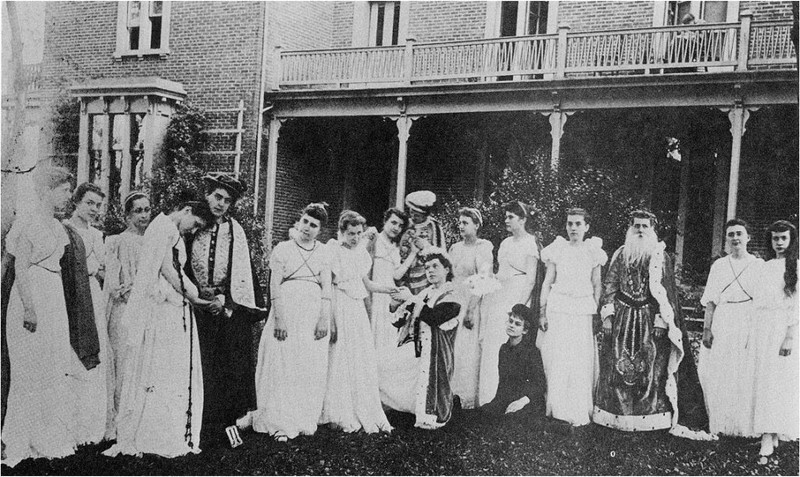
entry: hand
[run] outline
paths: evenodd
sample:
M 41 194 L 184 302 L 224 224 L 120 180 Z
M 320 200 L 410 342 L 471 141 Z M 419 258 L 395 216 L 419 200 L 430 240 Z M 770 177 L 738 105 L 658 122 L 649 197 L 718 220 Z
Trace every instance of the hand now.
M 212 301 L 206 300 L 198 297 L 193 299 L 192 298 L 188 298 L 191 304 L 198 307 L 208 308 L 212 303 Z
M 663 338 L 666 334 L 666 330 L 665 328 L 655 327 L 653 331 L 654 337 L 657 339 Z
M 388 287 L 387 287 L 384 292 L 385 293 L 392 295 L 397 294 L 401 289 L 400 287 L 392 286 Z
M 24 312 L 23 328 L 32 333 L 36 332 L 38 320 L 35 313 L 33 309 L 25 309 Z
M 708 329 L 704 329 L 703 331 L 702 342 L 704 346 L 708 349 L 711 349 L 713 342 L 713 334 L 710 328 Z
M 474 325 L 472 318 L 472 314 L 468 312 L 464 318 L 463 323 L 465 328 L 472 330 Z
M 409 300 L 413 298 L 413 294 L 411 292 L 409 288 L 404 286 L 405 287 L 401 287 L 397 293 L 391 295 L 392 299 L 398 301 L 404 302 Z
M 546 332 L 548 329 L 548 320 L 546 315 L 543 311 L 543 313 L 541 313 L 539 327 L 541 331 Z
M 779 352 L 779 356 L 790 356 L 792 352 L 794 339 L 790 336 L 786 336 L 782 344 Z
M 602 322 L 602 326 L 604 334 L 611 334 L 613 329 L 612 321 L 611 320 L 610 316 L 605 318 Z
M 506 409 L 505 414 L 517 412 L 524 408 L 531 400 L 526 396 L 523 397 L 510 403 Z
M 275 316 L 275 326 L 273 334 L 275 338 L 279 341 L 283 341 L 288 337 L 288 333 L 281 319 Z
M 221 301 L 217 299 L 215 299 L 208 305 L 207 310 L 213 315 L 219 315 L 223 313 L 224 309 L 223 305 Z
M 315 340 L 319 340 L 323 338 L 328 335 L 328 320 L 320 318 L 317 323 L 314 332 L 314 336 Z
M 425 239 L 421 237 L 416 237 L 413 242 L 415 246 L 418 250 L 422 251 L 431 246 L 427 239 Z

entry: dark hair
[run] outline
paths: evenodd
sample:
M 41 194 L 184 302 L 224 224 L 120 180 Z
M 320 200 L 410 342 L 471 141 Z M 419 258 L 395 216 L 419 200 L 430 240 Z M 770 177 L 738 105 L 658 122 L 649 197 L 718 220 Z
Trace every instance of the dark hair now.
M 530 232 L 532 229 L 532 211 L 529 206 L 521 201 L 513 201 L 503 205 L 503 212 L 510 212 L 518 217 L 526 220 L 525 227 L 526 231 Z
M 410 219 L 408 213 L 396 207 L 391 207 L 384 211 L 383 216 L 383 224 L 385 224 L 393 215 L 398 217 L 402 222 L 401 230 L 395 238 L 391 239 L 391 243 L 399 243 L 401 240 L 405 232 L 409 227 L 409 223 Z
M 365 218 L 358 213 L 354 211 L 350 210 L 343 210 L 339 217 L 338 224 L 338 229 L 340 232 L 344 232 L 351 226 L 356 226 L 361 225 L 363 226 L 366 222 Z
M 791 223 L 785 220 L 778 220 L 770 225 L 766 233 L 766 242 L 768 246 L 767 254 L 771 258 L 776 258 L 777 255 L 771 245 L 773 232 L 779 233 L 789 231 L 790 233 L 790 243 L 785 254 L 784 291 L 787 296 L 790 296 L 796 292 L 798 279 L 797 274 L 798 247 L 797 238 L 798 240 L 797 228 Z
M 655 230 L 658 225 L 658 221 L 656 216 L 650 212 L 645 210 L 639 209 L 631 212 L 629 218 L 629 226 L 633 225 L 635 219 L 646 219 L 650 221 L 651 227 Z
M 204 197 L 198 197 L 191 191 L 185 191 L 178 194 L 178 200 L 176 207 L 172 210 L 181 210 L 188 206 L 192 211 L 192 215 L 196 216 L 205 222 L 206 226 L 209 226 L 215 222 L 216 218 L 211 210 L 209 205 Z
M 479 228 L 482 227 L 483 219 L 478 209 L 470 207 L 461 207 L 458 211 L 459 217 L 463 216 L 471 219 L 474 224 Z
M 300 218 L 303 215 L 307 215 L 315 219 L 319 220 L 321 226 L 326 224 L 329 216 L 327 210 L 328 205 L 326 202 L 310 203 L 301 211 Z
M 750 233 L 750 228 L 747 222 L 741 219 L 735 218 L 729 220 L 725 223 L 724 230 L 725 235 L 729 227 L 738 226 L 742 226 L 749 235 Z
M 592 218 L 585 208 L 568 208 L 565 214 L 565 218 L 571 215 L 578 215 L 583 217 L 586 224 L 591 223 Z
M 149 196 L 143 192 L 131 192 L 125 199 L 123 205 L 123 211 L 125 216 L 127 216 L 131 213 L 133 206 L 134 202 L 141 199 L 148 199 L 149 202 Z
M 510 315 L 517 316 L 522 319 L 524 324 L 523 329 L 527 331 L 533 326 L 534 319 L 533 312 L 529 307 L 523 304 L 518 303 L 513 306 L 511 310 Z
M 87 193 L 91 192 L 96 194 L 102 198 L 105 198 L 105 194 L 99 186 L 95 184 L 88 182 L 84 182 L 78 186 L 75 190 L 73 194 L 73 200 L 75 204 L 80 203 L 84 197 Z
M 448 269 L 448 273 L 445 281 L 450 281 L 454 278 L 453 271 L 453 267 L 451 261 L 446 257 L 444 253 L 437 251 L 433 251 L 421 257 L 423 258 L 422 263 L 426 264 L 431 261 L 438 259 L 443 266 Z

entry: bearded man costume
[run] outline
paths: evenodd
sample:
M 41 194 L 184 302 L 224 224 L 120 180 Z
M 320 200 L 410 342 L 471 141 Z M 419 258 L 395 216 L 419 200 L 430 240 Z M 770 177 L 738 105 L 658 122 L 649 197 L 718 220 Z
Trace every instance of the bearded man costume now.
M 596 424 L 627 431 L 639 431 L 665 429 L 676 435 L 698 439 L 712 438 L 707 433 L 688 430 L 707 428 L 708 419 L 694 361 L 685 331 L 675 282 L 673 261 L 651 227 L 655 225 L 655 217 L 648 212 L 636 211 L 631 215 L 631 225 L 625 245 L 615 252 L 603 284 L 601 303 L 601 316 L 611 320 L 611 331 L 605 333 L 600 352 L 599 380 L 595 392 L 595 408 L 592 419 Z M 650 223 L 647 230 L 638 236 L 633 230 L 637 218 Z

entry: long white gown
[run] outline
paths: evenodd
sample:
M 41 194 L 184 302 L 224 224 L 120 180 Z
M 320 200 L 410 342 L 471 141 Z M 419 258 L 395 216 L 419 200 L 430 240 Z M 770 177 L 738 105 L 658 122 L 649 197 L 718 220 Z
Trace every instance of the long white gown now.
M 753 400 L 745 397 L 752 395 L 755 375 L 754 361 L 747 358 L 754 311 L 752 297 L 760 279 L 760 271 L 763 264 L 762 260 L 751 255 L 744 260 L 736 261 L 736 273 L 730 256 L 718 259 L 712 265 L 701 302 L 706 307 L 712 302 L 715 306 L 711 330 L 714 338 L 710 350 L 701 344 L 697 369 L 703 390 L 709 417 L 710 433 L 749 437 L 755 436 L 753 429 Z
M 388 347 L 395 347 L 397 343 L 398 329 L 392 325 L 396 318 L 389 310 L 391 299 L 390 295 L 385 293 L 372 293 L 371 320 L 371 325 L 374 338 L 374 347 L 378 353 Z M 395 286 L 394 272 L 401 264 L 399 246 L 389 241 L 383 234 L 379 233 L 375 241 L 374 260 L 372 266 L 372 281 L 381 286 Z
M 509 313 L 514 304 L 528 304 L 534 281 L 526 275 L 525 266 L 529 257 L 538 259 L 539 255 L 536 239 L 531 235 L 526 235 L 520 240 L 508 237 L 502 241 L 498 251 L 498 270 L 497 277 L 501 282 L 502 288 L 491 296 L 491 313 L 482 321 L 480 334 L 481 354 L 479 381 L 479 405 L 485 405 L 492 401 L 496 393 L 499 382 L 499 373 L 498 369 L 500 348 L 508 339 L 505 329 Z
M 93 227 L 83 228 L 74 227 L 81 237 L 85 246 L 87 266 L 95 319 L 100 347 L 100 364 L 91 370 L 85 370 L 75 376 L 74 389 L 79 414 L 76 438 L 79 444 L 100 442 L 104 437 L 112 439 L 115 433 L 113 429 L 113 388 L 114 376 L 112 366 L 107 324 L 105 312 L 106 298 L 102 290 L 98 276 L 100 270 L 104 267 L 105 255 L 102 233 Z
M 328 243 L 334 285 L 333 312 L 337 327 L 337 341 L 330 344 L 327 384 L 320 424 L 332 424 L 346 432 L 355 432 L 362 429 L 368 433 L 392 431 L 381 404 L 379 390 L 377 356 L 373 344 L 373 338 L 364 300 L 368 296 L 363 280 L 372 266 L 372 259 L 363 247 L 348 249 L 335 241 Z
M 451 382 L 453 394 L 459 396 L 463 409 L 471 409 L 477 407 L 479 394 L 480 350 L 480 332 L 482 321 L 488 312 L 487 300 L 480 297 L 474 297 L 477 302 L 471 316 L 472 322 L 472 328 L 467 328 L 461 320 L 456 334 L 454 348 L 454 373 Z M 464 309 L 461 314 L 471 313 L 467 308 L 471 295 L 463 282 L 469 277 L 484 271 L 491 273 L 493 262 L 493 244 L 486 239 L 479 239 L 474 245 L 468 246 L 462 241 L 452 245 L 449 252 L 453 267 L 454 278 L 453 282 L 457 291 L 464 301 Z
M 800 386 L 798 382 L 800 349 L 796 338 L 790 356 L 779 356 L 779 350 L 785 338 L 788 326 L 793 325 L 798 326 L 798 292 L 789 297 L 783 292 L 785 259 L 773 259 L 762 265 L 754 302 L 755 313 L 751 335 L 751 350 L 755 365 L 754 402 L 754 432 L 758 435 L 766 433 L 778 433 L 782 440 L 794 440 L 798 438 L 798 393 Z
M 59 458 L 73 454 L 76 447 L 77 407 L 72 397 L 73 375 L 86 371 L 71 347 L 67 312 L 60 272 L 60 260 L 69 241 L 61 223 L 53 218 L 46 219 L 18 217 L 5 239 L 8 252 L 16 257 L 27 257 L 34 264 L 27 270 L 34 295 L 33 305 L 37 319 L 37 330 L 33 333 L 23 328 L 24 312 L 17 284 L 12 287 L 7 316 L 7 340 L 11 370 L 7 412 L 2 434 L 6 455 L 3 464 L 13 467 L 26 458 Z
M 117 444 L 103 453 L 109 456 L 120 454 L 138 455 L 145 453 L 171 457 L 200 452 L 200 442 L 203 402 L 202 371 L 196 327 L 189 303 L 161 274 L 162 262 L 173 263 L 177 251 L 178 265 L 182 271 L 186 260 L 185 245 L 176 226 L 168 216 L 161 214 L 151 222 L 145 233 L 139 267 L 123 319 L 126 335 L 124 354 L 126 358 L 122 372 L 122 388 L 117 422 Z M 196 287 L 185 275 L 181 275 L 188 294 Z
M 288 337 L 283 341 L 278 341 L 274 336 L 276 307 L 274 305 L 261 336 L 256 374 L 257 409 L 250 414 L 254 431 L 276 435 L 284 435 L 291 439 L 301 434 L 310 435 L 315 433 L 322 410 L 328 365 L 329 337 L 315 340 L 314 331 L 321 312 L 321 274 L 330 267 L 327 249 L 321 242 L 315 242 L 312 251 L 301 248 L 293 239 L 277 244 L 270 257 L 271 280 L 279 282 L 284 322 Z
M 547 266 L 554 265 L 556 269 L 556 277 L 548 296 L 546 312 L 548 331 L 538 333 L 536 345 L 540 348 L 547 384 L 546 414 L 576 426 L 589 424 L 593 411 L 593 393 L 598 371 L 598 356 L 592 324 L 592 315 L 598 311 L 591 279 L 592 271 L 595 267 L 604 265 L 608 259 L 607 255 L 602 249 L 602 240 L 595 237 L 586 240 L 578 246 L 571 246 L 562 236 L 558 238 L 541 252 L 542 260 Z

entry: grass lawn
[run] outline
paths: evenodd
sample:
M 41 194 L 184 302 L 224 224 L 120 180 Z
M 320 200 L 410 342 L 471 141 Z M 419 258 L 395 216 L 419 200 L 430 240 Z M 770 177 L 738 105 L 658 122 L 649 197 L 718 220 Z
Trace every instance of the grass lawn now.
M 136 474 L 141 475 L 172 474 L 176 475 L 297 474 L 332 475 L 442 475 L 620 474 L 625 475 L 669 474 L 742 475 L 798 475 L 798 442 L 782 443 L 771 462 L 764 467 L 757 464 L 758 445 L 754 439 L 724 438 L 714 442 L 697 442 L 673 437 L 663 431 L 643 433 L 624 433 L 592 425 L 574 429 L 548 418 L 529 418 L 491 422 L 483 420 L 476 411 L 462 411 L 441 431 L 425 431 L 413 428 L 413 416 L 391 412 L 388 417 L 396 430 L 390 435 L 347 434 L 321 427 L 314 437 L 302 436 L 287 443 L 278 443 L 263 434 L 243 433 L 244 445 L 236 449 L 222 447 L 203 450 L 202 454 L 173 459 L 165 459 L 152 456 L 107 458 L 99 454 L 108 444 L 82 447 L 75 456 L 51 461 L 40 459 L 21 463 L 14 469 L 2 466 L 2 475 L 42 475 L 61 474 L 106 475 Z

